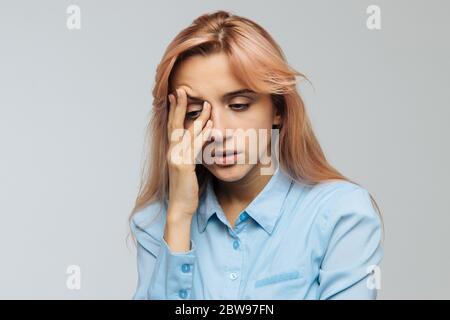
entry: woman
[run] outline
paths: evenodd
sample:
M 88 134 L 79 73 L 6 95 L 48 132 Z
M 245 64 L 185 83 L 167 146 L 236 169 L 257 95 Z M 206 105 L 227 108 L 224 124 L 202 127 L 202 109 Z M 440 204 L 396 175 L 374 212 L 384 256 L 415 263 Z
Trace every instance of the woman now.
M 280 48 L 262 27 L 248 19 L 222 11 L 199 16 L 170 43 L 157 69 L 152 117 L 148 130 L 151 138 L 150 154 L 134 209 L 130 218 L 131 229 L 137 241 L 138 285 L 133 299 L 375 299 L 377 287 L 373 278 L 383 255 L 381 244 L 381 222 L 378 208 L 369 193 L 362 187 L 343 176 L 328 163 L 313 132 L 301 98 L 296 89 L 296 76 L 304 76 L 289 67 Z M 248 132 L 271 132 L 266 135 L 238 135 L 237 130 Z

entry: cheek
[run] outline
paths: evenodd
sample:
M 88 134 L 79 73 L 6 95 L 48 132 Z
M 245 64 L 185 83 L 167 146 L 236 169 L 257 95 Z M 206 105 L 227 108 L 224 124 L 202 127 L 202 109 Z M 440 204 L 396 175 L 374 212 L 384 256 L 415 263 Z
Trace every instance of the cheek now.
M 257 152 L 254 147 L 250 147 L 250 144 L 256 144 L 258 150 L 261 149 L 265 150 L 271 139 L 271 132 L 273 120 L 272 113 L 272 106 L 267 104 L 254 104 L 246 112 L 242 112 L 241 115 L 236 117 L 232 127 L 241 129 L 245 131 L 254 131 L 254 135 L 246 136 L 245 142 L 246 148 L 246 153 L 253 153 Z M 266 136 L 265 138 L 261 138 L 261 135 Z M 237 135 L 236 140 L 240 139 Z
M 252 105 L 246 112 L 242 112 L 241 115 L 237 114 L 234 120 L 233 126 L 237 128 L 246 129 L 271 129 L 273 120 L 271 108 L 266 106 L 260 105 Z
M 253 127 L 258 128 L 272 129 L 273 117 L 273 109 L 271 104 L 269 103 L 260 103 L 262 104 L 257 104 L 253 106 L 255 108 L 250 108 L 249 111 L 251 111 L 252 115 L 251 114 L 252 119 Z

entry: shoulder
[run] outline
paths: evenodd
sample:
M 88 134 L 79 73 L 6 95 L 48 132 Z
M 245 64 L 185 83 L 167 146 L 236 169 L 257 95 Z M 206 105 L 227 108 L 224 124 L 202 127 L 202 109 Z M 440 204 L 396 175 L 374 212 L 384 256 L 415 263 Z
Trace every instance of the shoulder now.
M 366 206 L 370 204 L 371 208 L 370 193 L 363 187 L 351 182 L 342 180 L 332 180 L 330 181 L 322 182 L 314 185 L 306 187 L 308 200 L 316 205 L 320 211 L 327 211 L 331 209 L 335 210 L 345 206 L 348 210 L 353 206 Z
M 366 211 L 372 207 L 371 198 L 369 192 L 363 187 L 351 182 L 347 181 L 334 180 L 334 181 L 320 183 L 315 186 L 312 191 L 316 193 L 323 207 L 322 210 L 328 210 L 333 209 L 334 211 L 343 210 L 354 210 L 358 209 L 365 212 L 369 214 L 371 213 Z
M 311 206 L 315 208 L 316 213 L 319 217 L 320 226 L 323 231 L 331 232 L 336 225 L 344 221 L 348 221 L 356 224 L 362 221 L 371 223 L 376 228 L 381 227 L 381 221 L 373 203 L 369 192 L 363 187 L 351 182 L 342 180 L 334 180 L 320 183 L 313 186 L 308 187 L 307 198 Z
M 153 253 L 159 248 L 163 234 L 165 222 L 165 213 L 166 209 L 164 203 L 157 201 L 149 204 L 145 207 L 134 213 L 131 219 L 130 226 L 137 242 L 149 251 Z

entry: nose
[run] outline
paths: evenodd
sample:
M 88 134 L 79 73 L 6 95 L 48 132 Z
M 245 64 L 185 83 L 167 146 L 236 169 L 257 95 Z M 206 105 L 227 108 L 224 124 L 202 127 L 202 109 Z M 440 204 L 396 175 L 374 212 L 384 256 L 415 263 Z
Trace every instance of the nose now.
M 233 134 L 230 129 L 233 129 L 225 111 L 225 107 L 220 104 L 212 103 L 210 101 L 211 107 L 211 113 L 210 117 L 213 122 L 213 128 L 211 136 L 211 140 L 217 143 L 222 143 L 225 141 L 232 139 Z

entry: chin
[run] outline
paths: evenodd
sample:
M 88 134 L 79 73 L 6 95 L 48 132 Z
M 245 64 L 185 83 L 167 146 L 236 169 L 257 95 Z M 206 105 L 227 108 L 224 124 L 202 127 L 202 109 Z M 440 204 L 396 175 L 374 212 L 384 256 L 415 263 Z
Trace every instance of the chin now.
M 238 181 L 245 177 L 252 167 L 251 165 L 241 164 L 235 164 L 227 166 L 222 166 L 214 164 L 207 167 L 207 168 L 211 173 L 213 175 L 219 180 L 226 182 L 233 182 Z

